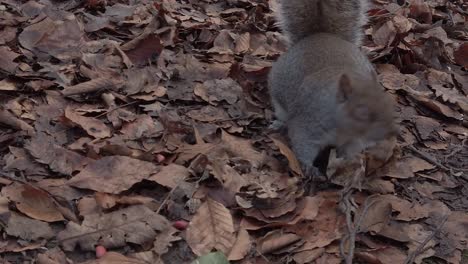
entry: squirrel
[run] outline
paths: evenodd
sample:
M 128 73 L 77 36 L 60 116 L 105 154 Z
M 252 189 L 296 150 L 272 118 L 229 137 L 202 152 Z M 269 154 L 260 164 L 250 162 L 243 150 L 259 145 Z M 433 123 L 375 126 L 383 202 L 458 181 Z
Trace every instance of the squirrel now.
M 337 157 L 351 158 L 374 144 L 397 134 L 397 129 L 394 123 L 394 102 L 378 81 L 376 71 L 367 57 L 359 48 L 363 37 L 362 28 L 367 22 L 366 12 L 367 0 L 280 0 L 278 17 L 280 28 L 289 41 L 288 49 L 273 65 L 269 75 L 269 90 L 276 119 L 269 128 L 276 129 L 286 127 L 291 147 L 301 165 L 306 176 L 322 176 L 326 173 L 313 165 L 320 152 L 331 147 L 336 148 Z

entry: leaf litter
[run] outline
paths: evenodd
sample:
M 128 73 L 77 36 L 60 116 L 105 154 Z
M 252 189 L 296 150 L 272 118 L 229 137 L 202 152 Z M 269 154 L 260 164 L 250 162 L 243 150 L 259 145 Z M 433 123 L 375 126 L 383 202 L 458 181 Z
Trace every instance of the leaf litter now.
M 360 263 L 466 263 L 468 259 L 468 149 L 467 145 L 468 83 L 467 5 L 462 1 L 372 1 L 364 49 L 375 64 L 382 84 L 398 103 L 399 136 L 368 151 L 357 161 L 338 160 L 332 151 L 327 169 L 329 179 L 308 196 L 298 163 L 284 138 L 266 130 L 273 116 L 268 100 L 266 81 L 269 68 L 287 46 L 274 21 L 275 0 L 244 1 L 30 1 L 0 0 L 0 220 L 2 224 L 1 253 L 7 264 L 37 259 L 41 263 L 198 263 L 213 261 L 240 263 L 339 263 L 353 252 L 354 259 Z

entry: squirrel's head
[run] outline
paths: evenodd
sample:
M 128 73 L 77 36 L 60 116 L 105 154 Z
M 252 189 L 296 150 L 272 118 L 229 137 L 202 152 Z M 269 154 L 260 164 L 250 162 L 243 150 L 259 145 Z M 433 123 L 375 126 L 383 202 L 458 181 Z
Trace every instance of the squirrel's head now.
M 371 78 L 354 78 L 344 74 L 340 78 L 337 91 L 337 101 L 340 106 L 340 110 L 337 117 L 337 151 L 340 156 L 346 156 L 354 154 L 361 151 L 366 148 L 371 146 L 382 140 L 387 139 L 398 134 L 398 130 L 394 120 L 394 104 L 392 99 L 378 82 L 375 72 Z

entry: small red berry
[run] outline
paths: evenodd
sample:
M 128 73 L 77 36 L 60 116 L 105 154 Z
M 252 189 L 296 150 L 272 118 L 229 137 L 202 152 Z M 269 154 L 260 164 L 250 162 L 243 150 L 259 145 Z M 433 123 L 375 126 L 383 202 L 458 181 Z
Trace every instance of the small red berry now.
M 178 220 L 178 221 L 173 222 L 173 227 L 174 227 L 179 230 L 185 230 L 187 227 L 189 223 L 186 221 L 182 220 Z
M 100 246 L 96 246 L 96 258 L 100 258 L 104 256 L 107 252 L 106 248 L 102 246 L 98 245 Z

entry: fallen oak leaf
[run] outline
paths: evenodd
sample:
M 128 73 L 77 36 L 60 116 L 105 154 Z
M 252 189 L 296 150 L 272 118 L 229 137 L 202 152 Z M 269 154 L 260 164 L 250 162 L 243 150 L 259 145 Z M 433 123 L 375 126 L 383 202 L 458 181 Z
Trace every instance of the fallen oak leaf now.
M 235 242 L 234 226 L 232 217 L 228 209 L 218 202 L 210 198 L 208 198 L 200 207 L 190 223 L 187 230 L 186 239 L 187 242 L 194 253 L 199 256 L 209 253 L 212 249 L 216 249 L 226 254 L 231 250 Z
M 95 244 L 99 244 L 108 249 L 125 246 L 127 242 L 141 245 L 153 241 L 157 234 L 156 231 L 160 232 L 170 227 L 169 221 L 162 216 L 154 212 L 145 206 L 141 205 L 137 205 L 106 214 L 99 213 L 86 215 L 82 224 L 80 225 L 73 222 L 68 223 L 65 230 L 61 231 L 56 237 L 66 251 L 73 251 L 78 244 L 82 250 L 95 251 Z

